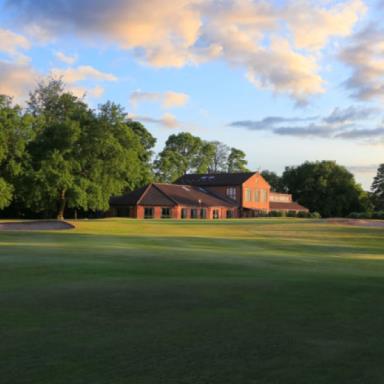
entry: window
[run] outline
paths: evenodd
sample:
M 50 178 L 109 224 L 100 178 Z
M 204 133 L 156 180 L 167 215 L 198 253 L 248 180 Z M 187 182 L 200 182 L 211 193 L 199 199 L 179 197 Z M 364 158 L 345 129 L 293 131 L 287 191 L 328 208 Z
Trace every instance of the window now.
M 267 200 L 267 191 L 265 190 L 261 190 L 261 200 L 262 202 L 266 202 Z
M 154 209 L 152 208 L 145 208 L 144 211 L 144 218 L 147 219 L 153 218 L 154 214 Z
M 219 211 L 218 209 L 214 209 L 213 212 L 213 219 L 219 219 Z
M 252 192 L 250 188 L 246 188 L 245 192 L 246 192 L 245 196 L 245 200 L 248 202 L 250 202 L 252 199 Z
M 232 198 L 230 199 L 236 200 L 236 187 L 227 187 L 226 192 L 227 197 Z
M 260 200 L 260 190 L 256 190 L 254 193 L 254 200 L 255 202 L 259 202 Z
M 186 208 L 182 208 L 181 211 L 181 217 L 182 219 L 186 219 L 187 217 L 187 210 Z
M 199 218 L 198 217 L 198 210 L 196 209 L 191 209 L 190 213 L 190 217 L 193 219 Z
M 234 214 L 233 216 L 233 210 L 227 210 L 226 212 L 226 216 L 228 219 L 233 218 Z
M 169 208 L 162 208 L 161 217 L 162 218 L 170 218 L 171 216 L 171 209 Z
M 200 218 L 202 219 L 206 219 L 207 217 L 207 212 L 205 208 L 202 208 L 200 211 Z

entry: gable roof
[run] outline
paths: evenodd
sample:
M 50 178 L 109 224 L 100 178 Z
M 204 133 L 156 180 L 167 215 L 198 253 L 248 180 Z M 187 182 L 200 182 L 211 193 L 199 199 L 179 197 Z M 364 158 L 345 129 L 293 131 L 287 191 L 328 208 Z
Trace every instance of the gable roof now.
M 229 199 L 222 198 L 200 187 L 174 184 L 153 183 L 124 195 L 111 198 L 110 203 L 111 206 L 120 206 L 127 205 L 131 206 L 138 205 L 161 206 L 173 206 L 177 205 L 188 206 L 199 206 L 204 207 L 219 206 L 230 207 L 232 208 L 237 206 L 235 202 Z
M 201 187 L 192 186 L 188 185 L 170 184 L 155 184 L 156 189 L 157 188 L 174 201 L 179 205 L 192 206 L 198 206 L 205 207 L 216 206 L 235 207 L 238 205 L 232 200 L 223 198 L 216 195 L 208 191 Z
M 236 185 L 240 185 L 258 172 L 240 172 L 238 173 L 223 173 L 201 174 L 186 174 L 179 178 L 176 182 L 178 184 L 183 184 L 197 186 L 215 186 Z

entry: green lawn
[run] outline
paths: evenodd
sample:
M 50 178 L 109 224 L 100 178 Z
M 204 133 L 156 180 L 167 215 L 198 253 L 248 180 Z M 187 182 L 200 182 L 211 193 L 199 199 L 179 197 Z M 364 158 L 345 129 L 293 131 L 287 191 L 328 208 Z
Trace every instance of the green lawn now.
M 124 219 L 76 222 L 77 230 L 56 232 L 0 232 L 0 384 L 159 384 L 281 384 L 367 384 L 384 382 L 384 229 L 333 225 L 318 221 L 291 219 L 230 220 L 217 222 L 139 221 Z

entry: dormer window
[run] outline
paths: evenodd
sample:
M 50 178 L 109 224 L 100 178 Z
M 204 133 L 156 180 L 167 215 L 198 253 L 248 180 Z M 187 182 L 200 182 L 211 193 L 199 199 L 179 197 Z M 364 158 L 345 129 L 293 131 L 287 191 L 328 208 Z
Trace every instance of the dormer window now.
M 236 200 L 236 187 L 227 187 L 226 192 L 227 197 L 232 198 L 230 199 Z

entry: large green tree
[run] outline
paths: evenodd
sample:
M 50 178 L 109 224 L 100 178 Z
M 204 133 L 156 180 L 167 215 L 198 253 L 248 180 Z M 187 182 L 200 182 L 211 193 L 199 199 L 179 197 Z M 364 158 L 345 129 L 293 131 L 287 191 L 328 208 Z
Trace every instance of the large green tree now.
M 145 182 L 144 178 L 149 177 L 150 143 L 143 126 L 132 127 L 133 123 L 128 121 L 122 107 L 109 102 L 100 106 L 97 112 L 90 109 L 83 100 L 77 98 L 64 90 L 64 86 L 60 81 L 52 80 L 47 83 L 42 83 L 30 96 L 29 109 L 35 117 L 35 137 L 29 146 L 30 159 L 28 172 L 24 184 L 24 196 L 26 205 L 36 211 L 57 210 L 57 218 L 62 219 L 66 207 L 79 208 L 86 210 L 108 210 L 110 197 L 127 189 L 133 189 Z
M 246 154 L 242 151 L 238 149 L 234 148 L 231 148 L 228 156 L 227 163 L 227 171 L 230 172 L 245 172 L 249 171 L 247 167 L 247 165 Z
M 284 187 L 282 182 L 282 178 L 274 172 L 266 170 L 262 170 L 261 174 L 266 181 L 270 184 L 272 191 L 277 192 L 284 192 Z
M 212 152 L 210 158 L 209 173 L 215 173 L 226 172 L 228 165 L 228 157 L 231 151 L 230 147 L 225 144 L 218 141 L 213 141 L 209 143 L 212 145 Z
M 186 132 L 182 132 L 182 133 L 170 135 L 165 144 L 164 148 L 159 154 L 155 162 L 155 168 L 157 179 L 164 182 L 172 182 L 184 174 L 193 172 L 202 173 L 207 173 L 214 153 L 214 147 L 210 142 L 205 142 L 200 138 Z
M 31 138 L 32 131 L 31 127 L 32 119 L 30 115 L 24 113 L 19 105 L 13 105 L 11 98 L 0 95 L 0 210 L 10 204 L 16 191 L 15 184 L 18 178 L 22 173 L 24 168 L 23 165 L 27 156 L 26 151 L 26 146 Z
M 384 163 L 379 166 L 376 176 L 374 178 L 371 189 L 372 191 L 372 198 L 375 210 L 384 210 Z
M 366 194 L 363 190 L 360 185 L 356 183 L 353 175 L 344 167 L 337 164 L 333 161 L 322 161 L 320 162 L 308 162 L 296 167 L 287 167 L 282 176 L 282 180 L 288 192 L 292 194 L 294 199 L 312 211 L 318 211 L 323 217 L 340 216 L 344 216 L 354 211 L 360 211 L 365 209 L 364 204 L 366 200 Z

